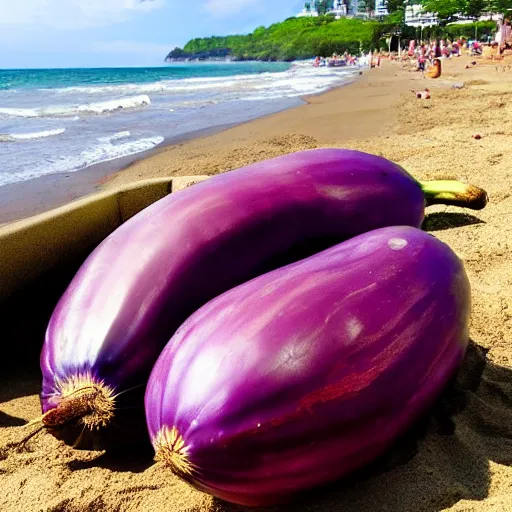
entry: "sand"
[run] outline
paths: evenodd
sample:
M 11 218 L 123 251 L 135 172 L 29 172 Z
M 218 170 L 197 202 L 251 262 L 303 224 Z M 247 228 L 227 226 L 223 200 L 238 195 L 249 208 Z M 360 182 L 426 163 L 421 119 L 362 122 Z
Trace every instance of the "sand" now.
M 430 207 L 424 228 L 451 246 L 464 261 L 473 291 L 471 334 L 472 343 L 455 389 L 448 390 L 439 405 L 375 465 L 355 477 L 304 497 L 298 502 L 272 511 L 350 512 L 379 511 L 512 511 L 512 262 L 510 256 L 512 241 L 512 173 L 508 160 L 512 143 L 512 72 L 505 66 L 479 60 L 477 65 L 466 70 L 466 57 L 446 64 L 442 78 L 430 83 L 396 63 L 385 63 L 384 68 L 366 73 L 357 84 L 308 99 L 308 104 L 286 112 L 260 119 L 212 136 L 168 148 L 127 168 L 107 183 L 107 187 L 136 179 L 166 175 L 213 174 L 286 152 L 324 146 L 344 146 L 380 154 L 400 164 L 420 179 L 451 177 L 471 182 L 488 190 L 491 202 L 484 211 L 470 212 L 453 207 Z M 151 461 L 151 457 L 128 453 L 122 458 L 98 452 L 73 451 L 44 432 L 33 438 L 19 451 L 8 446 L 26 433 L 25 423 L 39 414 L 38 398 L 39 380 L 38 372 L 27 369 L 4 376 L 0 385 L 0 471 L 0 508 L 1 512 L 50 511 L 56 512 L 109 511 L 231 512 L 245 510 L 224 503 L 196 491 Z M 432 100 L 417 100 L 409 90 L 426 87 L 431 87 Z M 451 87 L 464 81 L 463 89 Z

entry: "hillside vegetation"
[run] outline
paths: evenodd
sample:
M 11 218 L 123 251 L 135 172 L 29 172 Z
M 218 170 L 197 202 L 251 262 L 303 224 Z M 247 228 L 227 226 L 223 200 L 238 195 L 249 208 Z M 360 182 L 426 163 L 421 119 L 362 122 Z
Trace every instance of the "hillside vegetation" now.
M 190 40 L 183 48 L 176 48 L 169 53 L 165 60 L 190 58 L 221 59 L 228 57 L 237 60 L 289 61 L 309 58 L 317 55 L 326 56 L 347 51 L 353 54 L 358 54 L 362 51 L 367 52 L 371 49 L 387 49 L 386 36 L 400 30 L 403 44 L 411 38 L 419 39 L 420 33 L 419 28 L 405 26 L 403 22 L 403 10 L 398 10 L 381 20 L 372 19 L 344 18 L 337 20 L 330 14 L 313 18 L 291 18 L 267 27 L 259 27 L 251 33 L 246 35 L 215 36 Z M 422 32 L 423 39 L 440 38 L 475 37 L 475 32 L 480 40 L 492 35 L 496 26 L 495 21 L 456 25 L 448 24 L 444 22 L 439 25 L 425 28 Z
M 328 15 L 315 18 L 290 18 L 282 22 L 274 24 L 268 27 L 259 27 L 248 35 L 235 35 L 223 37 L 194 38 L 186 44 L 183 49 L 176 48 L 168 55 L 168 59 L 184 57 L 189 55 L 210 57 L 221 56 L 227 54 L 238 60 L 281 60 L 288 61 L 307 58 L 317 55 L 327 56 L 335 52 L 340 53 L 346 51 L 357 53 L 362 50 L 366 51 L 379 46 L 379 42 L 385 31 L 389 28 L 389 24 L 371 20 L 350 19 L 346 18 L 338 20 Z

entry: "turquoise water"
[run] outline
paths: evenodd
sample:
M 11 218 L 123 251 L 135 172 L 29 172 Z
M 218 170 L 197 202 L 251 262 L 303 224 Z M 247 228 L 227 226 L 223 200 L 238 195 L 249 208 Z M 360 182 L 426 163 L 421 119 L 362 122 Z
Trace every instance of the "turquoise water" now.
M 95 164 L 147 151 L 169 140 L 200 130 L 242 122 L 300 104 L 301 96 L 320 92 L 351 80 L 357 68 L 313 68 L 312 62 L 288 63 L 248 63 L 179 63 L 157 68 L 65 69 L 29 70 L 0 70 L 0 186 L 50 174 L 74 172 Z
M 179 64 L 156 68 L 98 68 L 76 69 L 41 69 L 19 70 L 0 70 L 0 90 L 62 88 L 75 86 L 128 84 L 129 83 L 145 84 L 165 80 L 174 80 L 199 77 L 226 77 L 234 75 L 244 75 L 267 72 L 274 72 L 285 71 L 290 68 L 290 63 L 278 63 L 252 62 L 250 63 L 211 63 Z

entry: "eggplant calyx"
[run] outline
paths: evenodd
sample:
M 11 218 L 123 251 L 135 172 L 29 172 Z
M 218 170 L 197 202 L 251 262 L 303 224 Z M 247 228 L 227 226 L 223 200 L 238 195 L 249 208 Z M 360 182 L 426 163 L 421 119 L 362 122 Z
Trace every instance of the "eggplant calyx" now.
M 176 427 L 169 428 L 165 425 L 158 433 L 154 441 L 155 454 L 155 460 L 163 463 L 167 466 L 177 475 L 182 477 L 192 475 L 195 471 L 195 467 L 189 459 L 188 453 L 188 449 L 183 438 Z
M 435 180 L 429 181 L 419 182 L 424 193 L 427 206 L 439 204 L 457 206 L 475 210 L 482 210 L 487 204 L 489 199 L 486 191 L 480 188 L 470 184 L 466 184 L 455 180 Z
M 115 399 L 114 390 L 103 382 L 97 382 L 88 374 L 72 376 L 68 380 L 58 382 L 58 393 L 60 397 L 58 405 L 44 414 L 40 419 L 41 423 L 48 428 L 59 428 L 73 421 L 77 420 L 90 430 L 97 430 L 108 425 L 114 416 L 115 406 Z

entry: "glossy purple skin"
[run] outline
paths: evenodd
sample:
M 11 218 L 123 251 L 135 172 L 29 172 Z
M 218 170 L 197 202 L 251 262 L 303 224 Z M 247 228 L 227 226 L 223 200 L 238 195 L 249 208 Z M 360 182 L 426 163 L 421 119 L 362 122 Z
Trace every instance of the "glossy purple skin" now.
M 41 358 L 43 381 L 41 396 L 43 412 L 57 406 L 60 399 L 55 379 L 65 379 L 80 372 L 87 372 L 119 391 L 146 383 L 153 364 L 170 337 L 186 318 L 209 300 L 231 288 L 261 274 L 301 258 L 316 241 L 322 250 L 343 240 L 378 227 L 397 224 L 420 226 L 424 216 L 424 195 L 418 183 L 399 166 L 380 157 L 342 149 L 318 149 L 290 154 L 220 175 L 160 200 L 133 217 L 104 240 L 85 261 L 59 302 L 49 322 Z
M 223 499 L 243 505 L 268 505 L 285 501 L 290 495 L 337 479 L 375 459 L 431 405 L 462 360 L 468 341 L 470 286 L 461 262 L 446 244 L 414 227 L 389 227 L 366 233 L 304 260 L 259 277 L 221 295 L 196 312 L 180 328 L 162 352 L 149 379 L 145 401 L 147 422 L 152 442 L 162 426 L 176 427 L 184 440 L 190 462 L 198 468 L 193 476 L 183 477 L 197 488 Z

